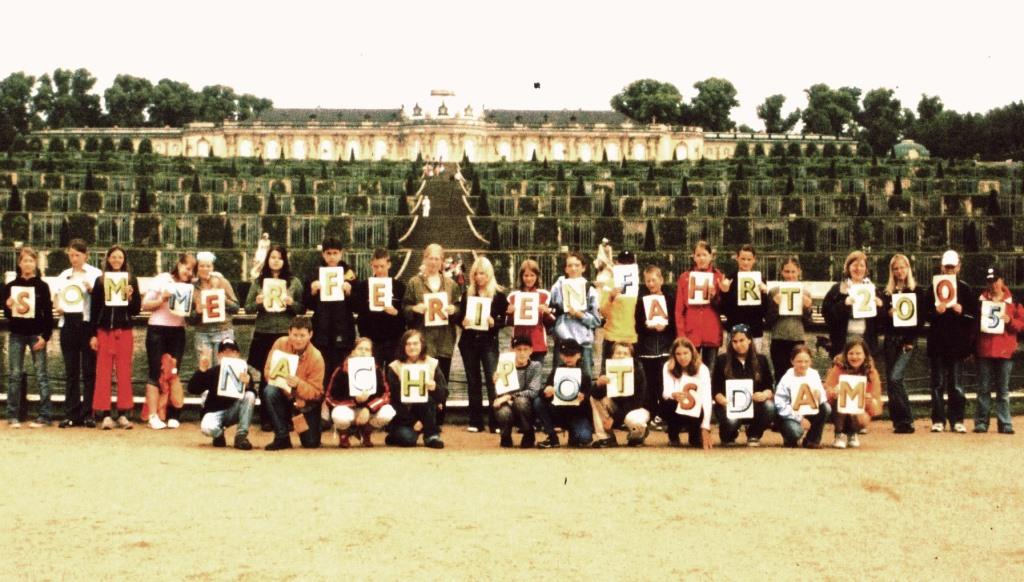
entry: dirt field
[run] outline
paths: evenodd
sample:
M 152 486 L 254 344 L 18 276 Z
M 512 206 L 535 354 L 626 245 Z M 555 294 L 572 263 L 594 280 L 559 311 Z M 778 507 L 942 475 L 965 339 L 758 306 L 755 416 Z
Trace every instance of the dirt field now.
M 185 580 L 446 579 L 547 579 L 553 575 L 602 580 L 815 578 L 834 579 L 1024 579 L 1024 436 L 930 434 L 922 421 L 915 436 L 891 435 L 888 423 L 876 423 L 860 450 L 782 450 L 779 435 L 770 432 L 762 449 L 677 450 L 666 448 L 664 435 L 656 432 L 644 449 L 499 451 L 496 436 L 467 434 L 460 426 L 445 427 L 445 451 L 372 449 L 265 452 L 213 449 L 192 423 L 177 431 L 117 431 L 0 429 L 0 471 L 4 476 L 0 549 L 4 579 L 91 579 L 108 576 Z M 257 430 L 251 440 L 260 447 L 271 439 Z

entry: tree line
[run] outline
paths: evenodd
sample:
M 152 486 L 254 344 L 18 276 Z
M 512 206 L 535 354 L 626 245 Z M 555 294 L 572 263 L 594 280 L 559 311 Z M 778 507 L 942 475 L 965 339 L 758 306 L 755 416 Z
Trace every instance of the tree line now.
M 782 94 L 769 95 L 755 110 L 767 133 L 789 133 L 801 123 L 801 133 L 854 137 L 877 153 L 885 153 L 902 138 L 912 139 L 928 148 L 933 156 L 955 159 L 978 157 L 984 160 L 1024 159 L 1024 101 L 1018 101 L 983 113 L 962 113 L 946 109 L 940 97 L 923 94 L 915 110 L 903 106 L 892 89 L 878 88 L 863 92 L 860 88 L 846 86 L 835 88 L 821 82 L 805 89 L 806 107 L 784 112 L 786 99 Z M 639 123 L 659 123 L 699 126 L 708 131 L 756 131 L 749 126 L 736 124 L 731 118 L 731 112 L 739 103 L 734 85 L 726 79 L 710 78 L 694 83 L 695 95 L 687 103 L 676 85 L 651 79 L 633 81 L 611 99 L 611 108 Z
M 95 92 L 96 78 L 85 68 L 73 70 L 57 68 L 53 73 L 45 73 L 37 77 L 23 72 L 15 72 L 0 81 L 0 150 L 6 151 L 18 136 L 33 130 L 73 127 L 123 127 L 164 126 L 179 127 L 194 121 L 222 122 L 227 119 L 241 121 L 252 119 L 273 106 L 272 100 L 248 94 L 237 94 L 230 86 L 210 85 L 194 91 L 187 83 L 164 78 L 154 84 L 148 79 L 120 73 L 101 96 Z

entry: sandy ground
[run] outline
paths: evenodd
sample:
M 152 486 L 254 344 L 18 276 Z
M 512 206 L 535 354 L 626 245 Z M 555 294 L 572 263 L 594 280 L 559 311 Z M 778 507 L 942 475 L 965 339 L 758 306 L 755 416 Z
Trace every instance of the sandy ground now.
M 0 429 L 0 474 L 4 474 L 0 538 L 3 580 L 93 579 L 106 576 L 184 580 L 447 579 L 545 579 L 553 575 L 611 580 L 796 578 L 856 579 L 1024 579 L 1024 436 L 931 434 L 921 421 L 916 435 L 892 435 L 888 423 L 875 423 L 860 450 L 783 450 L 778 435 L 770 432 L 762 449 L 675 450 L 667 447 L 664 435 L 656 432 L 643 449 L 522 451 L 497 449 L 497 436 L 468 434 L 459 426 L 445 427 L 446 451 L 389 448 L 270 452 L 213 449 L 192 423 L 177 431 L 115 431 Z M 251 438 L 259 448 L 271 439 L 256 429 Z

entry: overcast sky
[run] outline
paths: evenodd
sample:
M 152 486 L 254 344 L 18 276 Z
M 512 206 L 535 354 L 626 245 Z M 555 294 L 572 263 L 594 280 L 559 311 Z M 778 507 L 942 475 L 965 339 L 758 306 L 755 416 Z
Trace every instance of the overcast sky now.
M 97 92 L 102 93 L 117 73 L 185 81 L 195 89 L 214 83 L 272 99 L 277 107 L 390 108 L 411 104 L 436 88 L 452 89 L 475 105 L 496 109 L 609 109 L 609 99 L 634 79 L 651 78 L 675 84 L 687 100 L 694 95 L 693 82 L 713 76 L 728 78 L 737 88 L 740 104 L 732 119 L 762 129 L 754 108 L 772 93 L 787 95 L 786 111 L 806 105 L 803 90 L 814 83 L 895 89 L 904 106 L 915 108 L 921 92 L 940 96 L 949 109 L 980 112 L 1024 98 L 1021 4 L 983 0 L 946 4 L 913 1 L 807 2 L 654 2 L 639 0 L 608 2 L 517 1 L 504 3 L 425 0 L 411 5 L 381 0 L 355 3 L 290 1 L 261 2 L 207 1 L 9 2 L 1 9 L 6 25 L 0 35 L 0 78 L 17 70 L 36 75 L 58 68 L 87 68 L 98 78 Z

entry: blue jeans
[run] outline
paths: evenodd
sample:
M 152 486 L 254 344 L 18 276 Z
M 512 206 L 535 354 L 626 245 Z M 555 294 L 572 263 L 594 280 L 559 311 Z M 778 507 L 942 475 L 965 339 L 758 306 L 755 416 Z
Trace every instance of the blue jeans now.
M 49 422 L 51 415 L 50 390 L 47 368 L 47 360 L 46 347 L 38 351 L 31 351 L 31 347 L 41 336 L 37 335 L 29 336 L 13 333 L 9 333 L 9 381 L 7 411 L 7 416 L 9 420 L 17 419 L 21 398 L 21 380 L 23 369 L 25 348 L 28 348 L 31 352 L 40 391 L 40 407 L 38 417 L 40 422 Z
M 468 344 L 458 346 L 463 360 L 467 383 L 470 426 L 483 428 L 482 407 L 482 389 L 486 387 L 488 402 L 493 402 L 496 397 L 493 379 L 496 370 L 498 357 L 498 348 L 496 340 L 492 345 L 482 347 Z M 493 406 L 488 405 L 488 425 L 492 430 L 497 428 Z M 483 371 L 481 376 L 481 367 Z
M 709 373 L 713 372 L 715 362 L 719 349 L 718 347 L 705 346 L 699 348 L 702 363 L 708 368 Z
M 264 391 L 263 400 L 265 404 L 264 408 L 268 412 L 275 434 L 275 440 L 289 440 L 289 422 L 294 414 L 295 408 L 291 399 L 283 390 L 273 385 L 267 385 Z M 320 401 L 315 402 L 307 402 L 306 406 L 300 411 L 304 416 L 309 430 L 299 435 L 302 448 L 316 448 L 320 446 L 321 434 Z
M 754 419 L 729 419 L 725 407 L 717 404 L 713 404 L 713 411 L 719 425 L 720 440 L 722 444 L 734 442 L 739 434 L 739 427 L 744 424 L 748 425 L 746 432 L 747 439 L 760 439 L 769 427 L 776 416 L 776 409 L 773 400 L 769 399 L 764 402 L 754 402 Z
M 556 437 L 555 429 L 556 423 L 563 425 L 569 430 L 569 444 L 589 444 L 594 436 L 590 418 L 587 414 L 590 406 L 586 406 L 586 400 L 582 405 L 571 407 L 554 406 L 551 399 L 539 396 L 534 399 L 533 406 L 534 411 L 543 431 L 550 437 Z
M 962 375 L 963 361 L 958 359 L 943 357 L 931 357 L 931 419 L 934 424 L 945 424 L 947 419 L 946 408 L 943 398 L 944 394 L 948 394 L 948 419 L 950 424 L 962 423 L 965 416 L 966 399 L 962 381 Z
M 991 395 L 993 388 L 997 393 L 995 409 L 999 429 L 1004 430 L 1012 427 L 1012 420 L 1009 401 L 1009 383 L 1013 365 L 1012 359 L 983 358 L 977 358 L 979 375 L 977 393 L 977 401 L 975 409 L 975 428 L 983 428 L 987 429 L 990 417 Z
M 201 430 L 203 434 L 212 438 L 217 438 L 223 435 L 226 428 L 237 423 L 236 438 L 248 435 L 255 404 L 255 394 L 247 391 L 244 396 L 227 409 L 219 411 L 206 413 L 201 420 Z
M 913 423 L 913 414 L 904 383 L 905 372 L 912 358 L 914 349 L 904 350 L 905 342 L 901 338 L 886 338 L 884 346 L 884 353 L 886 368 L 886 391 L 888 395 L 891 420 L 895 427 L 910 427 Z
M 197 357 L 202 355 L 204 348 L 209 348 L 212 361 L 217 352 L 220 341 L 228 340 L 235 341 L 235 334 L 233 328 L 208 331 L 195 331 L 195 346 Z
M 831 414 L 831 407 L 827 402 L 820 403 L 818 414 L 806 417 L 811 426 L 804 441 L 820 444 L 823 430 Z M 778 416 L 776 420 L 776 427 L 783 437 L 785 447 L 796 447 L 800 438 L 804 432 L 801 423 L 795 420 Z

